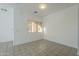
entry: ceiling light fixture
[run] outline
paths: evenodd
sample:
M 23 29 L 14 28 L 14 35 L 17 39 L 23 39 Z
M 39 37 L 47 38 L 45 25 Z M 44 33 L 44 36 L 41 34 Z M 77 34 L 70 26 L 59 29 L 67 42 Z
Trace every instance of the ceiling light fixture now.
M 41 4 L 40 3 L 39 8 L 43 10 L 47 8 L 47 5 L 45 4 Z

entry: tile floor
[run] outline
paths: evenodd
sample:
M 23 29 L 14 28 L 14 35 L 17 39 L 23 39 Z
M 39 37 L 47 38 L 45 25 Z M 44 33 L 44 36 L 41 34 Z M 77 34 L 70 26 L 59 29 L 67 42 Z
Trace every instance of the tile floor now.
M 33 42 L 20 45 L 14 46 L 14 55 L 17 56 L 76 56 L 77 54 L 77 49 L 75 48 L 70 47 L 59 44 L 58 43 L 52 42 L 45 40 L 36 40 L 38 41 L 33 41 Z
M 0 43 L 0 56 L 12 56 L 13 54 L 13 42 L 11 41 L 7 42 Z
M 17 56 L 76 56 L 77 50 L 76 48 L 69 47 L 53 42 L 52 42 L 45 40 L 36 40 L 38 41 L 29 42 L 31 43 L 26 43 L 21 45 L 13 46 L 13 42 L 11 41 L 12 42 L 8 42 L 0 43 L 0 56 L 14 56 L 12 55 Z

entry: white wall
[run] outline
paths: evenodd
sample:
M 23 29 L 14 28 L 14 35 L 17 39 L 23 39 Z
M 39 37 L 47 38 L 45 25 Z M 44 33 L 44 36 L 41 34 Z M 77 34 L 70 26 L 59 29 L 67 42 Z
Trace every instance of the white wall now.
M 0 6 L 0 38 L 0 42 L 4 42 L 13 41 L 14 37 L 14 29 L 13 16 L 13 8 L 6 7 L 4 6 Z M 1 8 L 6 9 L 7 9 L 7 12 L 3 11 L 1 11 Z
M 78 47 L 77 54 L 79 57 L 79 3 L 78 6 Z
M 43 37 L 42 33 L 30 33 L 28 32 L 27 23 L 28 20 L 42 20 L 38 17 L 35 17 L 31 15 L 30 15 L 25 11 L 23 11 L 21 10 L 25 8 L 20 8 L 16 7 L 14 11 L 14 19 L 15 17 L 14 21 L 15 25 L 14 23 L 15 30 L 15 34 L 14 45 L 22 44 L 30 42 L 37 40 L 44 38 Z
M 78 13 L 77 15 L 77 6 L 73 6 L 73 7 L 68 8 L 59 12 L 57 12 L 53 14 L 51 14 L 45 17 L 44 18 L 45 32 L 44 38 L 50 41 L 56 42 L 62 44 L 72 47 L 77 48 L 77 44 L 78 46 L 77 41 L 77 19 L 78 21 L 77 17 Z

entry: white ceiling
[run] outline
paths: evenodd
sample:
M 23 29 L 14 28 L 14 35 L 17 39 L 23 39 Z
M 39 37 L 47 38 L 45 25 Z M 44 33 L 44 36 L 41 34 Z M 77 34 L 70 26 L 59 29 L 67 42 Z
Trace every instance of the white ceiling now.
M 72 6 L 76 4 L 72 3 L 47 3 L 47 8 L 45 10 L 41 10 L 38 8 L 39 4 L 40 3 L 20 3 L 14 4 L 16 3 L 12 4 L 14 3 L 10 4 L 4 4 L 5 6 L 14 7 L 20 8 L 23 12 L 24 10 L 24 13 L 28 13 L 36 16 L 41 16 L 42 17 L 48 15 L 48 14 L 57 12 L 64 9 Z M 37 15 L 36 13 L 35 15 L 34 11 L 38 11 Z M 1 4 L 0 3 L 0 5 L 1 5 Z

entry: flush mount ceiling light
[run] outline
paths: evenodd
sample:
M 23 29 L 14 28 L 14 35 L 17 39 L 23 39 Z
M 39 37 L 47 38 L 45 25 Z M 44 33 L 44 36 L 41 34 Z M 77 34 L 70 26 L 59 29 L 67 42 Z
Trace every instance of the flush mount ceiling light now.
M 39 8 L 42 10 L 46 9 L 47 7 L 47 5 L 45 4 L 39 4 Z

